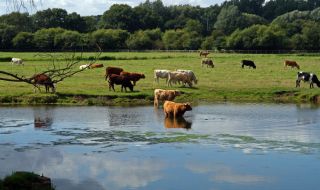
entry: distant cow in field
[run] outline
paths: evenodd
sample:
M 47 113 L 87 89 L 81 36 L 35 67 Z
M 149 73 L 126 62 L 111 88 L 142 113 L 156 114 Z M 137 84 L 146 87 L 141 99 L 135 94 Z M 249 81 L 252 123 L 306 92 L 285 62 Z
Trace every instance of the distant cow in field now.
M 172 71 L 174 72 L 170 72 L 169 75 L 168 86 L 172 86 L 172 83 L 174 83 L 178 82 L 180 84 L 181 81 L 184 85 L 188 84 L 190 88 L 191 86 L 192 88 L 192 82 L 191 78 L 188 74 L 188 73 L 176 71 Z
M 256 69 L 256 66 L 254 62 L 250 60 L 242 60 L 241 63 L 242 61 L 242 66 L 240 67 L 244 68 L 244 66 L 248 66 L 249 68 L 252 67 L 254 69 Z
M 170 101 L 165 101 L 164 106 L 164 111 L 165 117 L 172 117 L 176 118 L 178 117 L 182 117 L 186 111 L 191 111 L 192 109 L 190 103 L 177 103 Z
M 297 69 L 301 69 L 300 68 L 299 64 L 295 61 L 292 61 L 286 60 L 285 59 L 284 64 L 285 69 L 288 65 L 289 66 L 292 68 L 296 67 Z
M 167 85 L 170 70 L 154 70 L 154 79 L 158 84 L 159 82 L 159 78 L 166 79 L 166 83 Z
M 120 74 L 120 75 L 128 77 L 130 81 L 132 81 L 134 86 L 135 86 L 137 81 L 141 79 L 144 79 L 145 77 L 145 75 L 140 73 L 134 73 L 122 71 Z
M 177 72 L 186 73 L 188 76 L 191 82 L 194 82 L 192 83 L 197 84 L 198 80 L 197 80 L 196 76 L 192 70 L 189 70 L 177 69 Z
M 300 87 L 300 83 L 302 79 L 305 82 L 309 82 L 310 86 L 310 88 L 314 88 L 313 83 L 316 83 L 317 86 L 320 87 L 320 82 L 318 78 L 314 73 L 304 72 L 301 71 L 297 73 L 296 87 Z
M 12 58 L 11 61 L 12 65 L 15 64 L 19 65 L 23 65 L 23 60 L 19 58 Z
M 208 54 L 211 54 L 207 51 L 200 51 L 200 58 L 202 56 L 207 57 Z
M 110 91 L 112 87 L 113 91 L 115 91 L 114 86 L 114 84 L 119 85 L 121 85 L 121 91 L 122 93 L 124 87 L 126 93 L 128 91 L 126 90 L 127 86 L 130 90 L 131 91 L 133 91 L 133 86 L 128 77 L 114 74 L 111 74 L 109 77 L 108 81 L 109 85 L 109 91 Z
M 106 69 L 105 80 L 107 80 L 110 75 L 113 74 L 120 75 L 120 73 L 124 70 L 122 68 L 116 67 L 107 67 Z
M 91 69 L 97 68 L 101 68 L 105 66 L 102 64 L 92 64 L 88 67 Z
M 159 107 L 159 101 L 164 101 L 168 100 L 171 101 L 175 99 L 175 97 L 181 95 L 181 92 L 177 90 L 167 90 L 159 89 L 155 89 L 154 92 L 154 105 L 155 107 Z
M 214 67 L 214 65 L 212 60 L 207 58 L 204 58 L 203 60 L 202 58 L 201 65 L 203 68 L 203 65 L 207 65 L 207 67 L 215 68 Z
M 31 79 L 32 83 L 33 82 L 35 86 L 35 88 L 39 86 L 40 85 L 44 85 L 47 93 L 51 87 L 52 92 L 55 92 L 55 88 L 53 83 L 50 77 L 45 74 L 38 74 L 34 75 Z
M 81 70 L 85 69 L 89 69 L 89 64 L 84 64 L 86 65 L 80 65 L 79 68 Z

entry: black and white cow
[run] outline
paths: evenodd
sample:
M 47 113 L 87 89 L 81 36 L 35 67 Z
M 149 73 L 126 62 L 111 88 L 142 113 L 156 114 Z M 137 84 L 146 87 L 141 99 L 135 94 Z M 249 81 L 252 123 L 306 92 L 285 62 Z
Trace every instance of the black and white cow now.
M 313 83 L 316 83 L 317 86 L 320 87 L 320 82 L 317 76 L 313 73 L 306 72 L 300 71 L 297 73 L 296 87 L 300 87 L 300 83 L 302 79 L 305 82 L 309 82 L 310 84 L 310 88 L 314 88 Z
M 244 68 L 244 66 L 248 66 L 250 68 L 251 67 L 255 69 L 256 69 L 256 66 L 254 62 L 250 60 L 243 60 L 241 61 L 242 63 L 242 68 Z

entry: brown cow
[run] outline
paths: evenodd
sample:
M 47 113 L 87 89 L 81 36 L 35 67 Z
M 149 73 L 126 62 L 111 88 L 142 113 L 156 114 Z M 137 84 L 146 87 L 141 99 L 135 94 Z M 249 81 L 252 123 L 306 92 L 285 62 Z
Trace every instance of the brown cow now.
M 134 73 L 122 71 L 122 72 L 119 74 L 123 76 L 127 76 L 130 80 L 131 81 L 132 81 L 134 86 L 136 85 L 136 81 L 140 80 L 141 78 L 145 78 L 145 75 L 143 74 L 138 73 Z
M 49 88 L 51 88 L 53 93 L 55 92 L 55 88 L 53 83 L 50 77 L 45 74 L 41 73 L 43 74 L 36 74 L 31 78 L 31 82 L 32 80 L 36 88 L 37 87 L 40 85 L 44 85 L 47 93 L 48 91 L 49 93 Z
M 190 129 L 192 124 L 193 123 L 191 123 L 187 121 L 182 117 L 174 118 L 166 117 L 164 121 L 164 124 L 165 128 L 179 128 Z
M 203 54 L 204 57 L 207 57 L 208 54 L 211 54 L 207 51 L 200 51 L 200 58 Z
M 165 117 L 179 117 L 183 116 L 186 111 L 188 111 L 192 110 L 190 103 L 177 103 L 170 101 L 165 101 L 164 105 L 164 109 Z
M 155 107 L 159 107 L 159 101 L 164 101 L 168 100 L 171 101 L 175 99 L 175 97 L 181 95 L 181 92 L 176 90 L 167 90 L 159 89 L 155 89 L 154 92 L 154 105 Z
M 113 73 L 110 77 L 109 75 L 109 81 L 108 79 L 109 85 L 109 91 L 110 91 L 112 87 L 113 91 L 115 91 L 114 86 L 114 84 L 121 85 L 121 91 L 122 93 L 124 87 L 126 93 L 128 91 L 126 90 L 127 86 L 130 90 L 131 91 L 133 91 L 133 85 L 131 83 L 129 78 L 128 77 L 114 74 Z
M 106 69 L 105 80 L 107 80 L 109 76 L 113 74 L 120 75 L 120 73 L 124 70 L 122 68 L 116 67 L 107 67 Z
M 292 61 L 286 60 L 285 59 L 284 64 L 285 69 L 288 65 L 289 66 L 292 68 L 296 67 L 297 69 L 301 69 L 300 68 L 299 64 L 295 61 Z
M 207 65 L 207 67 L 215 68 L 214 67 L 214 65 L 212 60 L 207 58 L 203 58 L 205 59 L 202 59 L 201 64 L 203 68 L 203 65 Z
M 102 64 L 92 64 L 88 67 L 91 69 L 97 68 L 101 68 L 105 66 Z

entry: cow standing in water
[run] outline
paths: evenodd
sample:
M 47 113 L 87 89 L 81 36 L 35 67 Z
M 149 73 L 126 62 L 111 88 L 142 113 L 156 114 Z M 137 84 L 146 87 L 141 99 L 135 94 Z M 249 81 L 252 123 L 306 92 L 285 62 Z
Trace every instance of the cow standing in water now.
M 36 74 L 31 78 L 34 82 L 35 87 L 38 87 L 40 85 L 44 85 L 47 93 L 48 91 L 49 93 L 50 87 L 53 93 L 55 92 L 55 88 L 53 83 L 50 77 L 45 74 L 41 73 L 43 74 Z

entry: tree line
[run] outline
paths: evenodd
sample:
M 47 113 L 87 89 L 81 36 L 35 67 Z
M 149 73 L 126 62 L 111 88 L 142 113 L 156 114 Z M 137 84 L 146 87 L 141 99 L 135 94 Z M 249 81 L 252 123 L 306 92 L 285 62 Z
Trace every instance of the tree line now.
M 81 16 L 74 12 L 69 14 L 65 9 L 55 8 L 39 11 L 32 15 L 25 13 L 14 12 L 0 16 L 0 50 L 17 50 L 21 51 L 38 50 L 71 50 L 81 48 L 94 49 L 96 43 L 104 50 L 131 49 L 135 50 L 152 49 L 177 49 L 181 50 L 208 49 L 270 50 L 279 49 L 320 50 L 320 0 L 236 0 L 226 1 L 220 5 L 213 5 L 206 7 L 184 5 L 164 6 L 161 0 L 151 1 L 147 0 L 135 7 L 124 4 L 114 4 L 101 15 L 93 16 Z

